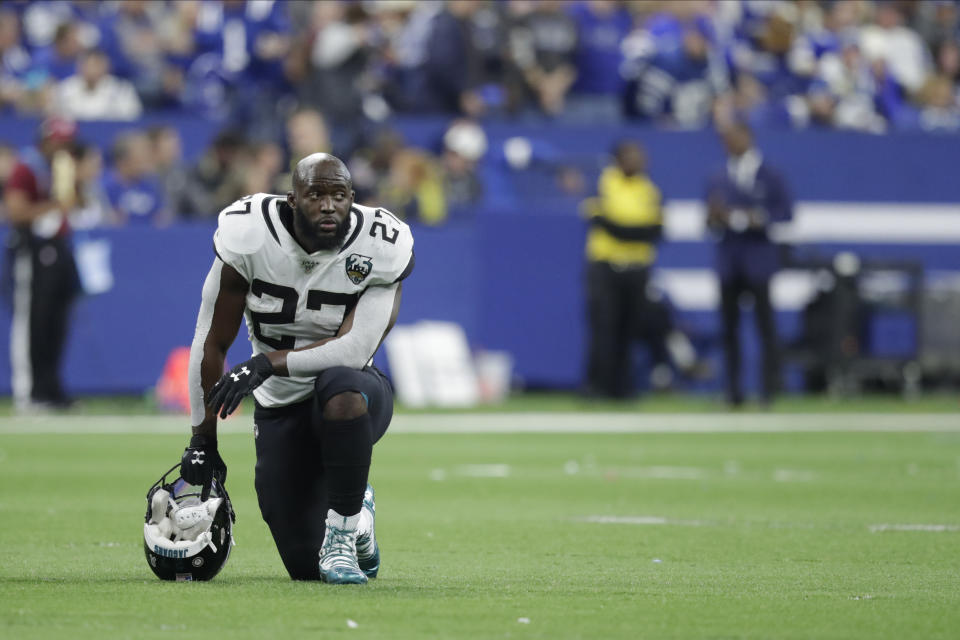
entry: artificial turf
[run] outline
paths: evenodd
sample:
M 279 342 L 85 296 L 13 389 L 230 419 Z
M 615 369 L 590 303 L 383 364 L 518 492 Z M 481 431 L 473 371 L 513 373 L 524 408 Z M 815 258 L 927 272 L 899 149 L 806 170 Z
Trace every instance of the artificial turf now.
M 377 531 L 384 559 L 380 577 L 361 588 L 289 582 L 259 512 L 253 487 L 253 436 L 224 432 L 220 449 L 230 468 L 228 486 L 238 514 L 235 551 L 223 572 L 211 583 L 164 583 L 154 578 L 143 557 L 141 533 L 147 487 L 178 458 L 186 436 L 138 432 L 138 418 L 133 416 L 127 434 L 29 433 L 29 422 L 0 432 L 0 637 L 9 638 L 812 638 L 955 638 L 960 628 L 960 431 L 885 433 L 426 434 L 390 433 L 376 446 L 372 479 L 377 491 Z

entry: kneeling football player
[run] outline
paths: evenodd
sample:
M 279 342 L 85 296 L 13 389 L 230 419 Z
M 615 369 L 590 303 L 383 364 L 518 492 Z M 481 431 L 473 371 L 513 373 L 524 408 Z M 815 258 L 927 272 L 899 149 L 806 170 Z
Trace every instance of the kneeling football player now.
M 374 495 L 367 482 L 373 444 L 385 433 L 393 413 L 391 384 L 372 364 L 372 356 L 396 320 L 401 296 L 401 282 L 414 268 L 413 241 L 409 228 L 386 210 L 355 205 L 350 174 L 339 158 L 318 152 L 301 160 L 294 169 L 293 190 L 284 197 L 259 193 L 234 202 L 220 213 L 214 243 L 216 257 L 203 285 L 201 305 L 190 356 L 191 440 L 182 457 L 182 477 L 193 484 L 208 485 L 213 477 L 224 483 L 227 469 L 217 450 L 217 417 L 226 418 L 250 392 L 255 397 L 254 428 L 257 461 L 255 483 L 260 508 L 291 579 L 361 584 L 378 574 L 380 558 L 374 532 Z M 254 356 L 223 375 L 225 354 L 236 336 L 242 317 L 246 320 Z

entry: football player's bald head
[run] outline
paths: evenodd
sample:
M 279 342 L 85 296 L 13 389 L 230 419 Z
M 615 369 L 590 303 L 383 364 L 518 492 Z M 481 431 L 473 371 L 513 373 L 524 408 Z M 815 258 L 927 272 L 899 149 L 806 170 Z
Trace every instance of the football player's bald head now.
M 294 212 L 293 226 L 297 239 L 308 252 L 331 249 L 340 246 L 346 236 L 349 224 L 348 218 L 354 195 L 350 173 L 344 163 L 338 157 L 325 153 L 314 153 L 300 160 L 293 171 L 292 190 L 287 195 L 287 202 Z
M 315 153 L 301 159 L 296 165 L 293 176 L 293 187 L 295 192 L 311 181 L 341 181 L 352 186 L 352 178 L 345 164 L 337 157 L 331 154 L 323 153 Z

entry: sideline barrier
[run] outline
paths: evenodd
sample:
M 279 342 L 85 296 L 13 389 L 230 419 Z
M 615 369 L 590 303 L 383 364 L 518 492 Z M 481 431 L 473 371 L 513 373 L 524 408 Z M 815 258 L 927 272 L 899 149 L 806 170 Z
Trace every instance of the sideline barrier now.
M 697 228 L 698 203 L 706 177 L 723 164 L 722 150 L 715 134 L 707 131 L 671 132 L 636 126 L 560 126 L 553 124 L 485 123 L 490 148 L 479 170 L 485 181 L 486 201 L 439 228 L 415 228 L 417 268 L 406 286 L 399 322 L 429 319 L 458 322 L 476 347 L 509 351 L 514 356 L 516 373 L 530 385 L 575 388 L 581 376 L 585 332 L 582 284 L 582 256 L 585 227 L 577 215 L 577 199 L 558 195 L 553 170 L 561 164 L 580 167 L 590 181 L 603 164 L 604 154 L 618 138 L 638 138 L 648 149 L 651 174 L 675 213 L 657 262 L 684 326 L 703 338 L 707 356 L 717 357 L 717 316 L 710 308 L 712 247 Z M 871 135 L 810 130 L 756 132 L 761 149 L 785 174 L 796 198 L 819 227 L 802 226 L 801 240 L 825 257 L 844 250 L 879 259 L 919 261 L 930 275 L 952 278 L 960 272 L 960 179 L 960 136 L 920 134 Z M 80 300 L 63 370 L 69 389 L 79 393 L 139 392 L 154 386 L 170 351 L 191 341 L 202 281 L 212 260 L 212 222 L 161 229 L 131 228 L 89 231 L 86 238 L 99 241 L 99 255 L 107 248 L 112 277 L 98 280 L 103 292 Z M 168 123 L 182 131 L 185 159 L 193 162 L 217 132 L 217 126 L 192 116 L 159 114 L 135 123 L 81 122 L 80 137 L 106 148 L 121 130 Z M 410 144 L 437 149 L 448 121 L 441 118 L 399 118 L 392 122 Z M 780 334 L 787 339 L 797 334 L 804 281 L 790 275 L 779 317 Z M 510 170 L 503 156 L 503 142 L 519 135 L 532 141 L 532 166 L 524 172 Z M 15 147 L 31 143 L 37 121 L 1 117 L 0 139 Z M 9 313 L 0 314 L 0 393 L 10 393 Z M 902 350 L 908 329 L 885 326 L 876 339 Z M 755 362 L 757 346 L 749 317 L 743 322 L 745 363 Z M 249 357 L 249 345 L 239 337 L 229 355 L 232 363 Z M 751 370 L 744 379 L 748 389 L 756 384 Z M 716 381 L 696 388 L 716 388 Z
M 532 385 L 568 388 L 576 386 L 580 378 L 585 332 L 582 280 L 584 223 L 576 218 L 528 212 L 522 215 L 489 213 L 469 222 L 452 223 L 442 228 L 415 227 L 417 267 L 406 284 L 399 322 L 409 323 L 425 319 L 454 321 L 463 327 L 473 346 L 508 351 L 514 356 L 516 373 Z M 77 393 L 139 392 L 154 386 L 172 349 L 191 342 L 203 280 L 213 260 L 211 224 L 178 225 L 163 230 L 135 227 L 87 232 L 81 237 L 108 244 L 113 287 L 103 293 L 84 297 L 77 306 L 64 369 L 67 386 Z M 708 293 L 712 248 L 708 241 L 667 242 L 657 264 L 678 289 L 671 293 L 681 323 L 698 335 L 708 337 L 707 355 L 718 355 L 709 338 L 717 334 L 718 318 L 695 297 L 694 283 Z M 869 257 L 919 260 L 931 274 L 952 277 L 960 276 L 960 252 L 952 244 L 817 244 L 816 250 L 827 255 L 848 249 Z M 0 315 L 0 393 L 10 393 L 8 312 Z M 784 305 L 778 314 L 780 333 L 785 337 L 796 335 L 799 325 L 798 308 Z M 228 357 L 234 363 L 250 356 L 244 326 Z M 756 346 L 749 320 L 744 325 L 746 346 L 745 363 L 754 361 Z M 899 333 L 887 327 L 885 341 Z

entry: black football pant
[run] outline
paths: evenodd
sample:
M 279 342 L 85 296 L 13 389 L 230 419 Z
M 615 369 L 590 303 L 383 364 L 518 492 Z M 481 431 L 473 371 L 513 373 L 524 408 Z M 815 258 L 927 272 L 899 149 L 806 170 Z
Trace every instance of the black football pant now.
M 641 340 L 648 345 L 652 361 L 658 363 L 667 361 L 666 336 L 670 329 L 669 313 L 664 305 L 653 303 L 648 297 L 649 269 L 645 267 L 617 268 L 605 262 L 590 262 L 586 274 L 589 330 L 587 373 L 587 391 L 597 395 L 611 397 L 627 397 L 634 392 L 631 349 L 634 340 Z
M 316 378 L 314 397 L 282 408 L 269 408 L 257 405 L 254 417 L 255 424 L 256 464 L 255 485 L 262 516 L 270 529 L 283 562 L 291 578 L 295 580 L 319 580 L 319 552 L 323 543 L 328 505 L 327 471 L 322 463 L 323 455 L 320 443 L 324 426 L 323 408 L 333 396 L 346 392 L 359 392 L 365 397 L 374 443 L 383 436 L 392 418 L 393 394 L 391 384 L 375 366 L 357 370 L 344 367 L 335 367 L 325 371 Z
M 67 337 L 70 309 L 79 289 L 77 270 L 69 240 L 63 236 L 43 238 L 22 230 L 13 229 L 8 237 L 7 246 L 5 288 L 12 310 L 10 351 L 13 393 L 17 403 L 23 405 L 29 401 L 57 404 L 65 403 L 67 399 L 60 378 L 60 370 Z
M 736 406 L 743 402 L 743 393 L 741 383 L 740 306 L 741 294 L 748 293 L 753 297 L 755 320 L 759 333 L 762 355 L 761 400 L 768 403 L 779 389 L 779 351 L 774 318 L 769 289 L 769 280 L 753 282 L 742 276 L 721 282 L 721 301 L 723 342 L 726 371 L 726 394 L 728 402 Z

